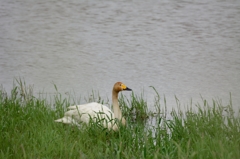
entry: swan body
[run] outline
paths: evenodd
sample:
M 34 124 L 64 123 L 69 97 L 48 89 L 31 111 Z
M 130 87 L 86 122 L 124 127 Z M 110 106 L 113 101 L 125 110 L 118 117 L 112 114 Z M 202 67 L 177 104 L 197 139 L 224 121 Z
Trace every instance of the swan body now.
M 57 122 L 61 122 L 65 124 L 74 124 L 79 126 L 80 121 L 81 122 L 84 123 L 90 123 L 88 122 L 92 119 L 95 122 L 97 122 L 97 120 L 106 119 L 110 120 L 107 122 L 103 122 L 103 126 L 108 128 L 110 129 L 113 125 L 114 127 L 113 121 L 114 123 L 113 119 L 115 119 L 114 113 L 106 106 L 95 102 L 91 102 L 93 103 L 89 103 L 81 105 L 72 106 L 68 107 L 68 111 L 65 113 L 63 118 L 55 120 Z M 111 121 L 112 119 L 112 123 Z
M 126 121 L 125 120 L 122 116 L 122 115 L 118 102 L 118 94 L 120 91 L 127 90 L 131 90 L 126 85 L 121 82 L 117 82 L 114 86 L 112 92 L 112 97 L 113 111 L 112 111 L 106 106 L 99 103 L 94 102 L 81 105 L 77 105 L 69 106 L 67 112 L 65 112 L 64 117 L 59 119 L 55 120 L 55 122 L 60 122 L 66 124 L 73 124 L 79 126 L 80 123 L 84 123 L 89 124 L 90 119 L 94 122 L 98 122 L 100 121 L 103 126 L 104 127 L 109 129 L 118 130 L 118 126 L 116 125 L 115 118 L 119 119 L 122 123 L 124 126 Z

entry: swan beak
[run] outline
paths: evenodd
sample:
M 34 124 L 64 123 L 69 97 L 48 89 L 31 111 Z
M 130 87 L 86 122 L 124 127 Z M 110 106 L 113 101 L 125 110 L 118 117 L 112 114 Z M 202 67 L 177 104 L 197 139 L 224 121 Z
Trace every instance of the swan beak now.
M 131 91 L 133 90 L 127 87 L 123 90 L 130 91 Z
M 126 91 L 124 90 L 131 91 L 133 90 L 129 88 L 124 84 L 121 84 L 122 90 Z

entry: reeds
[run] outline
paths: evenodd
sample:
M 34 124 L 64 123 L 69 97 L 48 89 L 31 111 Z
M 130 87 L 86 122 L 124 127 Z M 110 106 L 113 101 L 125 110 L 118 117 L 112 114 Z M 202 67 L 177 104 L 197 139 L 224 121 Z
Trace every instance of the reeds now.
M 51 103 L 45 99 L 33 97 L 33 89 L 23 82 L 19 82 L 13 89 L 9 96 L 2 88 L 0 91 L 0 158 L 79 158 L 139 158 L 137 159 L 146 158 L 205 158 L 225 158 L 240 158 L 240 119 L 239 115 L 233 112 L 231 100 L 228 105 L 223 106 L 220 102 L 213 100 L 210 105 L 204 98 L 202 104 L 198 103 L 194 106 L 198 109 L 194 111 L 190 108 L 184 112 L 181 110 L 173 110 L 171 114 L 172 120 L 167 120 L 166 115 L 161 107 L 159 94 L 156 95 L 156 112 L 148 112 L 149 106 L 142 95 L 140 97 L 133 93 L 130 98 L 121 96 L 119 101 L 128 123 L 126 127 L 120 127 L 119 131 L 115 132 L 105 129 L 94 123 L 89 126 L 83 125 L 80 130 L 77 126 L 63 125 L 53 121 L 62 116 L 67 106 L 71 104 L 76 104 L 70 102 L 75 100 L 68 98 L 63 98 L 60 93 L 56 93 Z M 154 125 L 145 124 L 149 120 L 155 120 Z M 104 102 L 102 99 L 97 97 L 96 99 Z

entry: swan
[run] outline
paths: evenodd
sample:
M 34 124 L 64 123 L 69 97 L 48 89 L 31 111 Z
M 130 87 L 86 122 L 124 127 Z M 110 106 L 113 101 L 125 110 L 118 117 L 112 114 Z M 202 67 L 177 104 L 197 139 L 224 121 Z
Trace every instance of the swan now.
M 56 120 L 54 121 L 66 124 L 73 124 L 79 126 L 80 126 L 79 123 L 84 123 L 89 124 L 90 119 L 94 119 L 91 121 L 96 122 L 103 121 L 102 123 L 103 127 L 110 129 L 113 129 L 114 131 L 118 130 L 118 126 L 116 124 L 114 120 L 115 118 L 121 121 L 122 125 L 126 125 L 126 121 L 124 117 L 122 117 L 122 113 L 119 106 L 118 99 L 118 93 L 122 91 L 133 91 L 121 82 L 116 82 L 113 87 L 112 94 L 112 99 L 113 111 L 112 111 L 106 106 L 99 103 L 94 102 L 81 105 L 77 105 L 69 106 L 67 112 L 65 112 L 64 117 Z

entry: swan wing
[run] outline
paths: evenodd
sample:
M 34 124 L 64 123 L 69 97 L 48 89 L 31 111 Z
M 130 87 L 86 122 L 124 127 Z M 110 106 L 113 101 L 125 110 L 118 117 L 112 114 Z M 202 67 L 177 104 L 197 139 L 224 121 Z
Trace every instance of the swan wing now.
M 114 115 L 112 111 L 106 106 L 95 102 L 91 103 L 89 103 L 81 105 L 77 105 L 69 106 L 67 112 L 65 112 L 64 117 L 59 119 L 55 120 L 57 122 L 61 122 L 67 124 L 75 124 L 80 122 L 89 123 L 90 119 L 94 119 L 99 120 L 104 119 L 108 121 L 112 121 L 110 120 L 114 119 Z

